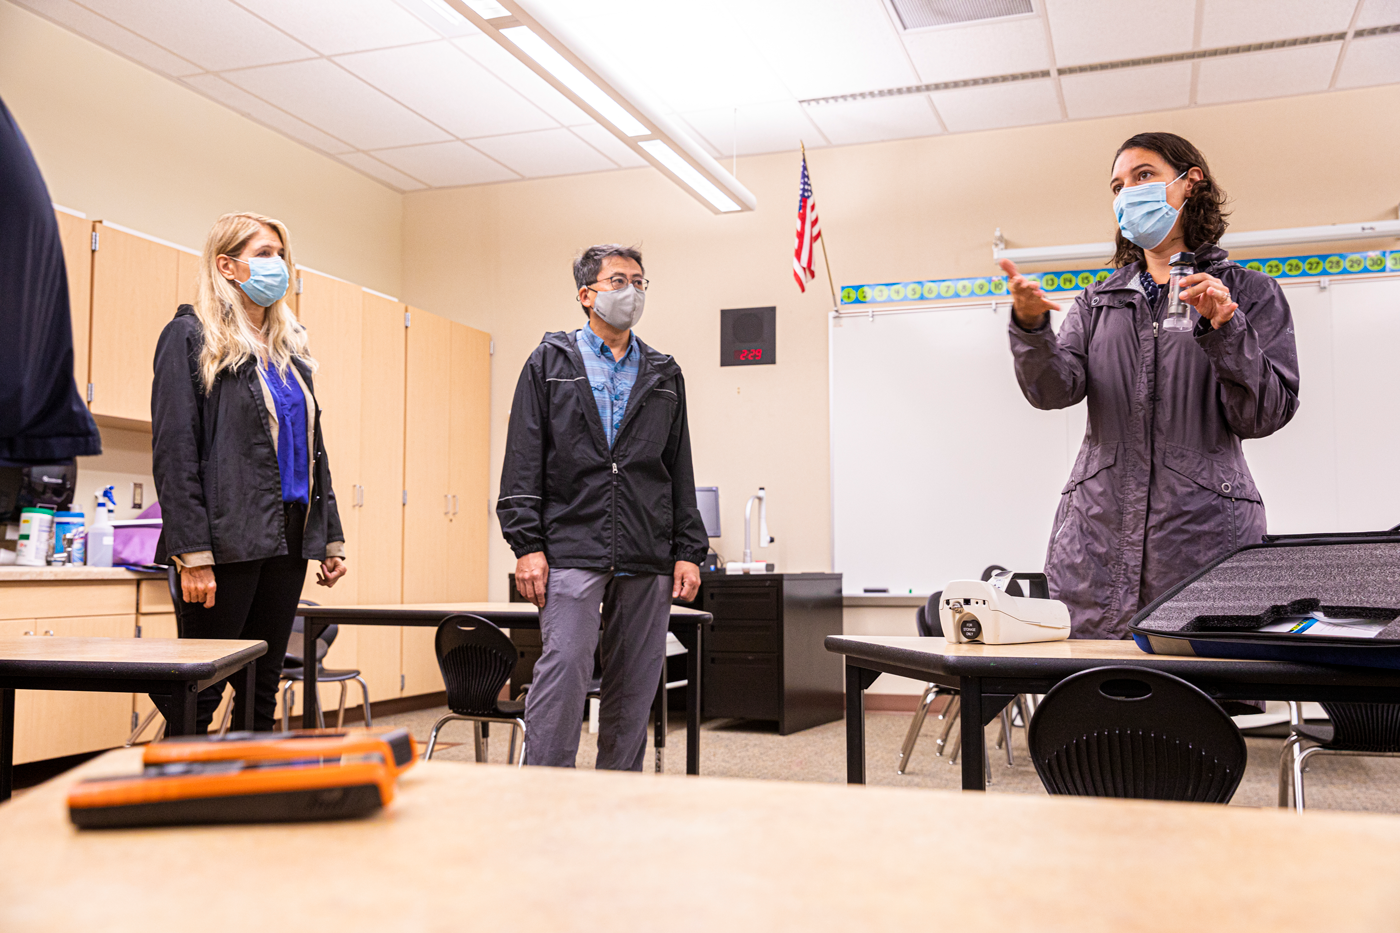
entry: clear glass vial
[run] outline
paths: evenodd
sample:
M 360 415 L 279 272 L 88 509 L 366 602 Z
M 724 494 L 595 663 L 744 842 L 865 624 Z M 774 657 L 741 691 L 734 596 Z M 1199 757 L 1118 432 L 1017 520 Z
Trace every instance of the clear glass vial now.
M 1193 252 L 1180 252 L 1173 255 L 1170 260 L 1169 291 L 1166 311 L 1162 323 L 1162 330 L 1170 332 L 1183 332 L 1192 330 L 1194 326 L 1190 316 L 1191 306 L 1184 302 L 1180 297 L 1182 279 L 1195 273 L 1194 267 L 1195 257 Z

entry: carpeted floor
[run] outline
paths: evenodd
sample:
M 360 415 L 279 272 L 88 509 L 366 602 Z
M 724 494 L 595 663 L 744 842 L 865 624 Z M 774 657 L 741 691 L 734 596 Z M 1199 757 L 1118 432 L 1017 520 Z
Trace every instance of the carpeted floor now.
M 784 737 L 765 724 L 733 720 L 715 720 L 704 724 L 701 741 L 701 774 L 716 776 L 837 783 L 845 781 L 845 730 L 840 720 Z M 870 784 L 951 789 L 960 788 L 960 768 L 933 753 L 943 724 L 930 716 L 904 776 L 895 773 L 897 759 L 912 713 L 871 712 L 867 721 L 867 777 Z M 1309 808 L 1400 812 L 1400 759 L 1330 758 L 1312 759 L 1306 785 Z M 1276 806 L 1278 763 L 1282 739 L 1250 737 L 1248 769 L 1231 805 L 1266 807 Z M 987 732 L 991 754 L 991 792 L 1041 794 L 1045 792 L 1027 756 L 1023 729 L 1015 729 L 1014 766 L 1007 766 L 1005 752 L 991 747 L 998 730 L 990 725 Z M 473 761 L 472 724 L 455 722 L 444 726 L 435 759 Z M 376 725 L 406 725 L 424 747 L 434 721 L 448 711 L 442 707 L 376 718 Z M 685 731 L 683 718 L 672 717 L 666 752 L 666 774 L 684 774 Z M 493 726 L 489 742 L 489 761 L 506 761 L 509 729 Z M 593 768 L 597 739 L 583 730 L 577 762 L 578 768 Z M 646 769 L 651 771 L 653 759 L 649 744 Z

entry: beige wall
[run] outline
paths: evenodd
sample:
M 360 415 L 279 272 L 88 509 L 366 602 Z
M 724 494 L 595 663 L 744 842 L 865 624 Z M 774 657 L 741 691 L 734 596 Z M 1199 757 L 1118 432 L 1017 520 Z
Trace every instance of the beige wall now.
M 289 224 L 298 262 L 393 295 L 399 291 L 401 195 L 349 168 L 10 3 L 0 0 L 0 94 L 27 138 L 56 203 L 198 250 L 215 218 L 230 210 L 249 210 L 275 216 Z
M 697 483 L 721 486 L 725 534 L 719 551 L 735 559 L 741 550 L 744 499 L 761 484 L 770 492 L 770 524 L 778 543 L 763 555 L 788 571 L 828 569 L 830 550 L 826 285 L 824 271 L 803 295 L 790 277 L 798 159 L 789 153 L 740 159 L 737 175 L 759 198 L 756 213 L 716 217 L 650 169 L 410 194 L 404 198 L 404 297 L 491 332 L 496 339 L 492 406 L 493 468 L 498 471 L 512 390 L 522 363 L 544 332 L 580 325 L 568 263 L 576 250 L 593 242 L 618 241 L 642 246 L 653 285 L 640 335 L 676 357 L 686 372 Z M 814 151 L 808 159 L 837 285 L 992 273 L 992 231 L 1001 226 L 1011 247 L 1109 240 L 1114 232 L 1107 172 L 1118 143 L 1137 131 L 1160 129 L 1181 133 L 1200 145 L 1234 202 L 1233 228 L 1243 230 L 1394 218 L 1400 183 L 1400 120 L 1400 86 L 1298 98 Z M 777 305 L 778 365 L 747 368 L 719 368 L 719 308 Z M 499 598 L 514 561 L 493 528 L 491 593 Z M 910 430 L 931 430 L 910 411 Z

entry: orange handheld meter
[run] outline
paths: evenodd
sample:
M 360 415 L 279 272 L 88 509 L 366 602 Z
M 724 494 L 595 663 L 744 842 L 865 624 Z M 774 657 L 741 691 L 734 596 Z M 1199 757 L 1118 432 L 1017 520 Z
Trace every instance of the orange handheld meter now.
M 249 763 L 306 761 L 316 759 L 381 760 L 395 778 L 414 764 L 417 757 L 417 746 L 408 729 L 389 730 L 314 730 L 258 733 L 244 732 L 229 733 L 223 736 L 177 737 L 145 746 L 143 761 L 147 766 L 181 762 L 240 760 Z
M 71 820 L 82 828 L 113 828 L 199 824 L 317 821 L 361 817 L 375 812 L 392 800 L 395 776 L 386 763 L 369 760 L 326 766 L 299 761 L 251 762 L 240 760 L 181 761 L 149 766 L 139 775 L 87 780 L 76 784 L 67 795 Z

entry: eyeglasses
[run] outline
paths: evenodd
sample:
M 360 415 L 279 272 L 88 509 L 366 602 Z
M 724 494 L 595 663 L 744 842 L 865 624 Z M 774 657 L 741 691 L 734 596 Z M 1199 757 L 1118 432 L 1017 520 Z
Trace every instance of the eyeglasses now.
M 644 292 L 648 289 L 649 283 L 648 279 L 640 277 L 635 277 L 629 280 L 625 275 L 617 274 L 606 280 L 598 280 L 594 284 L 602 284 L 606 281 L 610 286 L 610 290 L 620 290 L 630 285 L 640 291 Z

